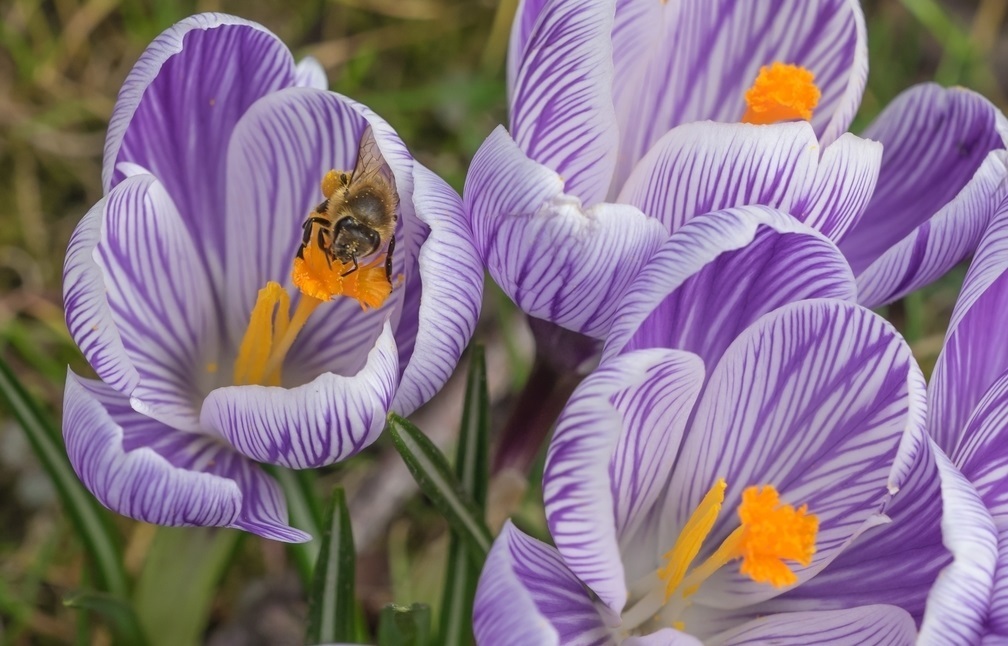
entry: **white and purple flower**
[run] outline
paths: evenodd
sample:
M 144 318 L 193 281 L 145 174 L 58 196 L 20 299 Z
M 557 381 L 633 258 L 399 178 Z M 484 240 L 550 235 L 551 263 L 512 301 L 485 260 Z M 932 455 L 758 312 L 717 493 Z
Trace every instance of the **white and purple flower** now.
M 103 504 L 127 516 L 159 524 L 229 526 L 287 542 L 309 538 L 287 525 L 286 506 L 276 484 L 257 462 L 300 468 L 319 467 L 350 457 L 377 439 L 389 410 L 408 415 L 443 386 L 473 332 L 482 296 L 482 270 L 457 196 L 447 184 L 413 159 L 393 129 L 366 107 L 328 90 L 324 71 L 311 59 L 296 64 L 286 46 L 262 26 L 226 15 L 202 14 L 186 19 L 163 33 L 149 46 L 126 79 L 115 107 L 106 142 L 103 175 L 105 195 L 80 222 L 71 241 L 64 269 L 64 297 L 68 328 L 100 380 L 68 374 L 64 407 L 64 435 L 70 460 L 83 482 Z M 292 280 L 292 265 L 302 241 L 302 222 L 321 201 L 319 183 L 330 169 L 353 170 L 364 133 L 371 133 L 399 195 L 392 279 L 386 278 L 383 255 L 342 276 L 345 265 L 320 269 L 334 288 L 324 294 L 304 292 L 303 279 Z M 385 286 L 376 297 L 367 286 Z
M 658 249 L 619 308 L 598 369 L 582 381 L 562 415 L 549 448 L 543 484 L 547 520 L 555 549 L 508 525 L 493 546 L 477 592 L 474 626 L 480 644 L 527 643 L 659 644 L 822 643 L 949 643 L 979 632 L 985 617 L 972 609 L 991 593 L 995 556 L 994 523 L 974 489 L 927 436 L 925 381 L 906 343 L 887 322 L 854 302 L 858 287 L 848 264 L 832 240 L 781 212 L 752 205 L 701 216 L 689 220 Z
M 829 236 L 840 247 L 857 277 L 859 303 L 870 306 L 887 303 L 938 277 L 971 252 L 1005 191 L 1007 121 L 987 100 L 967 90 L 924 85 L 910 89 L 890 105 L 861 138 L 846 133 L 863 93 L 868 68 L 864 19 L 857 0 L 817 0 L 810 2 L 657 2 L 550 0 L 523 0 L 514 24 L 509 58 L 510 128 L 493 132 L 474 157 L 463 197 L 480 254 L 494 280 L 529 315 L 599 339 L 605 336 L 620 298 L 633 288 L 635 273 L 668 235 L 699 214 L 755 203 L 775 207 Z

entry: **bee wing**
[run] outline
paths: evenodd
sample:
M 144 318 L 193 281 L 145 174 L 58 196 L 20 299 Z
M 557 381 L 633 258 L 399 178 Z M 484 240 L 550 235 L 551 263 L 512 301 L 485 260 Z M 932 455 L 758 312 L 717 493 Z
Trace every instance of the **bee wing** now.
M 357 161 L 350 181 L 351 185 L 359 181 L 365 181 L 377 176 L 382 177 L 392 189 L 394 195 L 397 195 L 395 180 L 391 169 L 381 154 L 370 125 L 368 125 L 362 135 L 359 146 Z

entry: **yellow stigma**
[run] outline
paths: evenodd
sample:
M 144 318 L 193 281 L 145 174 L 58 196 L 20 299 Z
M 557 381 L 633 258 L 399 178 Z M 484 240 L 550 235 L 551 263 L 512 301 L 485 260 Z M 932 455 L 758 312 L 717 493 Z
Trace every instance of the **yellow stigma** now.
M 794 65 L 775 62 L 771 65 L 761 67 L 752 87 L 744 94 L 748 108 L 741 120 L 745 123 L 758 124 L 770 124 L 784 121 L 803 120 L 810 121 L 814 110 L 822 95 L 814 80 L 814 74 L 808 69 Z
M 358 269 L 347 274 L 354 264 L 335 261 L 328 257 L 327 253 L 316 244 L 305 245 L 301 258 L 295 258 L 292 270 L 292 279 L 295 286 L 304 294 L 320 301 L 328 301 L 335 296 L 345 296 L 356 299 L 364 310 L 380 307 L 392 292 L 392 286 L 385 272 L 384 257 L 380 255 L 370 263 L 360 265 Z

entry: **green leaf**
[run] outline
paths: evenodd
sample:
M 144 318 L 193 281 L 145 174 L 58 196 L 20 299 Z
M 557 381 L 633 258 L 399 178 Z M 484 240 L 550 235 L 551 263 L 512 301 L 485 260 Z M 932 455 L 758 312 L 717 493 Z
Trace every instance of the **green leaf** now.
M 482 346 L 474 345 L 471 350 L 467 387 L 456 457 L 455 473 L 463 490 L 469 494 L 480 509 L 485 507 L 488 485 L 488 472 L 489 398 L 484 354 Z M 448 552 L 444 592 L 440 620 L 440 643 L 449 646 L 474 643 L 471 621 L 473 601 L 481 568 L 474 564 L 475 559 L 465 541 L 453 530 Z
M 68 459 L 64 448 L 55 438 L 61 437 L 59 430 L 49 417 L 43 414 L 34 400 L 23 388 L 4 360 L 0 357 L 0 396 L 24 431 L 31 446 L 54 486 L 69 517 L 94 566 L 94 580 L 100 590 L 125 598 L 128 594 L 127 578 L 122 564 L 120 547 L 108 514 L 78 480 Z
M 210 615 L 211 607 L 221 580 L 236 552 L 238 544 L 244 534 L 238 530 L 198 527 L 158 527 L 146 556 L 136 587 L 134 603 L 139 620 L 152 646 L 169 646 L 200 643 Z
M 388 604 L 382 610 L 379 621 L 377 642 L 379 646 L 425 646 L 430 643 L 430 632 L 431 618 L 430 608 L 425 604 L 415 603 L 409 607 Z
M 277 480 L 281 487 L 288 505 L 290 524 L 312 535 L 314 540 L 304 543 L 288 543 L 287 549 L 300 577 L 305 591 L 310 589 L 321 544 L 322 527 L 325 521 L 316 487 L 317 476 L 314 470 L 294 470 L 266 465 L 267 471 Z
M 147 643 L 142 630 L 132 607 L 121 598 L 110 594 L 96 591 L 84 590 L 69 594 L 63 601 L 64 606 L 92 612 L 104 618 L 115 634 L 119 643 L 143 646 Z
M 312 644 L 353 641 L 357 635 L 355 626 L 356 610 L 354 593 L 355 553 L 349 514 L 343 489 L 338 487 L 334 491 L 324 527 L 324 531 L 309 598 L 309 611 L 306 644 Z
M 454 475 L 444 456 L 422 431 L 405 419 L 391 412 L 388 419 L 388 428 L 394 444 L 420 488 L 446 519 L 452 529 L 468 546 L 471 561 L 478 567 L 482 566 L 492 542 L 492 536 L 483 519 L 479 509 Z

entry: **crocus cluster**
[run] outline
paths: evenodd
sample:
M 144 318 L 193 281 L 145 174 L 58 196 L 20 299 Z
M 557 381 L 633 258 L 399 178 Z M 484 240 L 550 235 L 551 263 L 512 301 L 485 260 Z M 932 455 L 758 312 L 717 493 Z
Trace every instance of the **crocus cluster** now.
M 477 591 L 474 626 L 480 644 L 978 643 L 1004 636 L 1008 595 L 1004 437 L 1008 430 L 1007 360 L 998 326 L 1008 312 L 1008 298 L 1000 293 L 1008 218 L 1008 121 L 987 100 L 965 89 L 920 85 L 904 92 L 859 136 L 846 132 L 860 100 L 867 72 L 864 18 L 856 1 L 737 3 L 529 2 L 521 3 L 512 34 L 509 66 L 510 128 L 494 131 L 474 158 L 463 196 L 479 252 L 491 275 L 527 314 L 602 341 L 601 364 L 581 382 L 561 415 L 548 449 L 542 489 L 551 545 L 506 524 L 491 551 Z M 930 387 L 898 331 L 867 308 L 887 304 L 941 276 L 978 248 Z
M 99 379 L 67 374 L 63 432 L 71 462 L 85 485 L 109 508 L 160 525 L 226 525 L 287 542 L 309 538 L 289 525 L 283 495 L 261 464 L 310 469 L 350 458 L 376 439 L 390 410 L 407 416 L 442 388 L 476 327 L 484 269 L 536 324 L 539 338 L 587 338 L 599 361 L 566 402 L 548 447 L 542 488 L 549 536 L 532 537 L 508 521 L 491 548 L 477 591 L 473 621 L 479 644 L 977 643 L 1008 638 L 1008 350 L 1002 336 L 1008 308 L 1008 120 L 984 98 L 966 89 L 919 85 L 898 96 L 860 136 L 848 132 L 866 83 L 865 19 L 856 0 L 674 2 L 521 0 L 513 28 L 508 69 L 511 123 L 492 132 L 474 157 L 462 198 L 413 158 L 391 127 L 367 107 L 327 90 L 325 74 L 310 58 L 296 64 L 285 46 L 259 25 L 224 15 L 195 15 L 157 37 L 131 72 L 116 103 L 104 154 L 104 197 L 81 221 L 67 251 L 64 294 L 68 328 Z M 873 310 L 933 281 L 975 253 L 930 384 L 898 330 Z M 368 204 L 367 219 L 346 206 L 356 195 Z
M 131 517 L 159 524 L 235 527 L 277 540 L 302 541 L 310 537 L 289 526 L 284 499 L 259 462 L 303 469 L 327 465 L 356 454 L 379 436 L 389 410 L 408 415 L 443 386 L 473 332 L 482 294 L 483 274 L 462 215 L 460 197 L 442 180 L 414 160 L 391 127 L 367 107 L 328 90 L 324 70 L 310 58 L 296 65 L 287 47 L 262 26 L 229 16 L 204 13 L 184 20 L 156 38 L 129 73 L 115 105 L 105 147 L 103 178 L 105 195 L 76 227 L 63 269 L 67 326 L 99 379 L 67 374 L 63 431 L 70 460 L 81 479 L 104 505 Z M 388 277 L 380 253 L 356 270 L 320 251 L 332 241 L 307 219 L 336 191 L 338 173 L 355 171 L 363 149 L 395 195 L 394 252 Z

